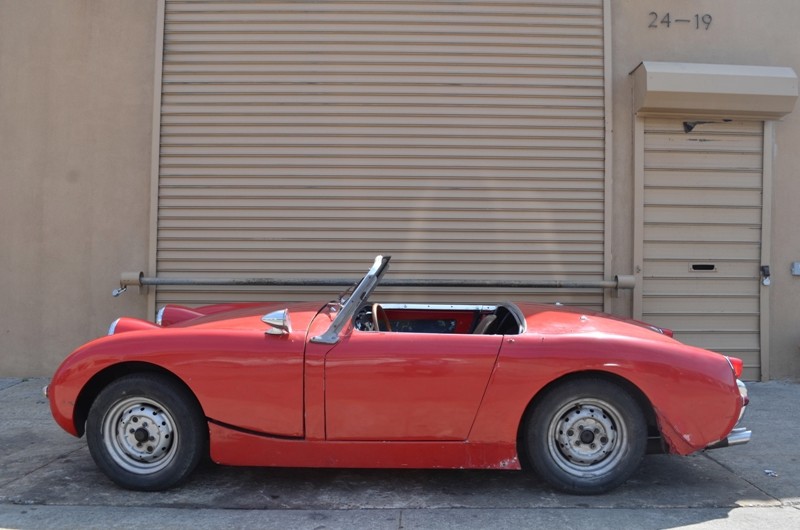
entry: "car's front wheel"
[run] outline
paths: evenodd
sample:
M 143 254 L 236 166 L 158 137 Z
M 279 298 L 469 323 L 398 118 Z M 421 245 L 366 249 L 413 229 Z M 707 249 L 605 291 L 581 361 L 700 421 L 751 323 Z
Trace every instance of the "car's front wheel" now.
M 170 378 L 160 374 L 134 374 L 114 381 L 99 393 L 89 412 L 86 431 L 89 450 L 98 467 L 113 481 L 124 488 L 146 491 L 163 490 L 179 484 L 193 471 L 206 451 L 207 431 L 200 406 L 190 392 Z
M 602 379 L 588 378 L 567 381 L 547 391 L 533 406 L 524 426 L 524 446 L 528 459 L 539 477 L 561 491 L 578 494 L 593 494 L 606 492 L 622 484 L 638 467 L 645 453 L 647 441 L 647 425 L 641 406 L 628 392 L 618 385 Z

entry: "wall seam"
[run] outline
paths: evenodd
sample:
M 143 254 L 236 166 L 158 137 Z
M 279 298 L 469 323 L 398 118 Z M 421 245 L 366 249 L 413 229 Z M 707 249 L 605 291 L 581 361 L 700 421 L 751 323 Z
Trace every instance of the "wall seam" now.
M 763 132 L 762 195 L 761 254 L 761 265 L 770 265 L 771 254 L 772 212 L 773 188 L 773 167 L 774 121 L 765 121 Z M 770 286 L 760 285 L 760 368 L 762 381 L 769 381 L 770 375 Z
M 605 127 L 604 208 L 604 279 L 610 279 L 612 275 L 613 257 L 612 248 L 613 244 L 613 132 L 612 55 L 611 42 L 612 32 L 611 25 L 610 0 L 603 0 L 603 20 L 604 42 L 603 56 L 604 66 L 604 99 Z M 605 312 L 611 312 L 611 290 L 605 290 L 603 300 Z
M 150 215 L 149 238 L 148 276 L 157 276 L 157 247 L 159 187 L 160 145 L 163 61 L 165 6 L 165 0 L 158 0 L 157 11 L 154 59 L 152 128 L 151 139 L 150 196 Z M 155 319 L 155 287 L 147 289 L 147 318 L 151 320 Z

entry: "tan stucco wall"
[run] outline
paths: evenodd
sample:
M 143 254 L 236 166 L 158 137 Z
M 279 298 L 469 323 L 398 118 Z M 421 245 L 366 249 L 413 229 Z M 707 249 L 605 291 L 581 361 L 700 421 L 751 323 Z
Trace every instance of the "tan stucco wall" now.
M 776 66 L 789 66 L 800 74 L 800 34 L 797 30 L 797 22 L 800 18 L 800 3 L 795 0 L 768 0 L 760 2 L 748 0 L 611 0 L 613 65 L 614 193 L 614 271 L 630 273 L 632 265 L 633 225 L 633 138 L 632 79 L 628 75 L 642 60 Z M 800 173 L 800 107 L 793 112 L 776 125 L 776 145 L 774 173 L 774 199 L 771 270 L 772 272 L 770 378 L 800 378 L 800 277 L 792 277 L 790 271 L 791 261 L 800 261 Z M 651 19 L 650 12 L 658 12 L 659 19 L 669 11 L 673 18 L 689 18 L 693 23 L 648 29 Z M 708 30 L 694 30 L 694 14 L 711 14 L 713 21 Z M 630 298 L 623 298 L 615 302 L 615 312 L 630 314 Z
M 77 345 L 105 332 L 110 316 L 122 313 L 145 316 L 145 298 L 134 295 L 116 299 L 109 296 L 123 269 L 146 269 L 148 250 L 150 155 L 156 15 L 156 0 L 37 0 L 0 0 L 0 227 L 0 376 L 50 375 L 62 358 Z

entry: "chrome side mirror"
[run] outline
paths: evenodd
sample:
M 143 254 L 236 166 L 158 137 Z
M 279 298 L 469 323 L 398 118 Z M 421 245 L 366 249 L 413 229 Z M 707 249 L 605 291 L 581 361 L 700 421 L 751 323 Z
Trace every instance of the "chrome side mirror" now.
M 277 310 L 263 316 L 261 320 L 271 327 L 264 333 L 274 335 L 280 335 L 289 334 L 292 330 L 287 308 L 282 310 Z

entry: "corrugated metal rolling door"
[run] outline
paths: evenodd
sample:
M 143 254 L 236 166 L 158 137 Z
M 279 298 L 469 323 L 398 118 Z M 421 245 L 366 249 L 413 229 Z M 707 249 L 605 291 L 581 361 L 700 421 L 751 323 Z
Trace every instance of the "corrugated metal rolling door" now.
M 647 321 L 674 329 L 680 341 L 744 358 L 747 379 L 758 379 L 760 360 L 760 264 L 762 190 L 763 126 L 761 122 L 698 123 L 690 133 L 684 132 L 683 121 L 648 119 L 645 123 L 645 213 L 642 318 Z
M 358 277 L 377 253 L 392 254 L 394 278 L 603 280 L 604 145 L 603 0 L 559 2 L 405 2 L 208 2 L 167 0 L 165 22 L 157 264 L 158 276 L 239 277 Z M 156 302 L 204 303 L 222 300 L 329 298 L 330 291 L 293 288 L 232 290 L 161 287 Z M 467 300 L 516 297 L 602 307 L 602 291 L 451 292 L 441 289 L 419 294 L 418 300 Z

